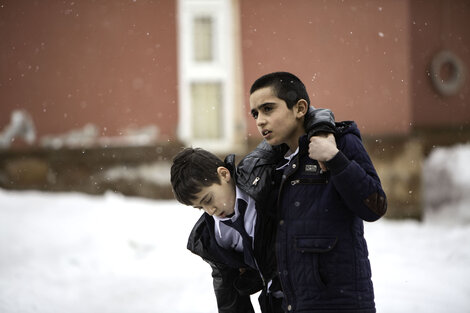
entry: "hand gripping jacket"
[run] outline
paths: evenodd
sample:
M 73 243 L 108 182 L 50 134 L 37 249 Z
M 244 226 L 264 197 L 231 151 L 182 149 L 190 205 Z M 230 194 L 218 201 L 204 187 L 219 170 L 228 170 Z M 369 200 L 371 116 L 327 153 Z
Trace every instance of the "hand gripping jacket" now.
M 264 284 L 278 274 L 275 260 L 274 247 L 276 223 L 276 209 L 277 189 L 273 187 L 269 179 L 271 171 L 286 152 L 286 146 L 272 147 L 264 141 L 250 154 L 251 158 L 245 159 L 244 166 L 248 165 L 248 175 L 246 167 L 240 172 L 234 168 L 234 156 L 230 155 L 225 159 L 226 166 L 234 175 L 238 187 L 250 195 L 255 200 L 258 217 L 255 231 L 254 252 L 259 268 L 255 269 L 248 268 L 243 262 L 243 258 L 239 253 L 219 247 L 215 241 L 214 232 L 214 221 L 208 214 L 204 213 L 193 228 L 189 237 L 187 248 L 208 262 L 212 268 L 213 285 L 217 301 L 219 313 L 247 313 L 254 312 L 249 296 L 262 289 Z M 313 133 L 322 132 L 334 132 L 335 128 L 333 112 L 325 109 L 316 109 L 310 108 L 305 118 L 305 127 Z M 255 167 L 267 170 L 264 174 L 251 172 Z M 244 272 L 240 273 L 240 268 L 246 268 Z M 255 161 L 253 165 L 247 160 Z

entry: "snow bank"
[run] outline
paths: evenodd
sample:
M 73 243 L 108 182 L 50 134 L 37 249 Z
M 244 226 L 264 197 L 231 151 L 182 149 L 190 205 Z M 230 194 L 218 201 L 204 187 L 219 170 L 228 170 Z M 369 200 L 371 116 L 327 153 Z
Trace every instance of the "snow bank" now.
M 448 148 L 435 148 L 423 164 L 423 184 L 424 210 L 423 215 L 426 221 L 453 224 L 470 224 L 470 192 L 470 144 L 465 145 L 459 145 Z
M 211 292 L 210 267 L 185 249 L 187 237 L 200 212 L 171 201 L 154 202 L 112 194 L 101 197 L 87 196 L 79 194 L 50 194 L 34 192 L 10 192 L 0 191 L 0 296 L 0 312 L 70 312 L 94 312 L 98 313 L 107 312 L 214 312 Z
M 30 115 L 26 111 L 22 110 L 14 110 L 11 114 L 10 122 L 0 133 L 0 148 L 8 148 L 11 144 L 16 138 L 21 138 L 25 140 L 28 144 L 32 144 L 36 138 L 36 132 L 33 120 Z
M 0 313 L 62 312 L 73 313 L 166 313 L 217 313 L 209 266 L 198 257 L 186 250 L 186 238 L 201 212 L 173 201 L 155 201 L 132 198 L 110 193 L 103 196 L 93 196 L 71 193 L 9 192 L 0 190 Z M 375 223 L 366 223 L 365 230 L 369 246 L 378 313 L 418 313 L 467 312 L 470 305 L 470 250 L 465 246 L 470 240 L 470 225 L 453 227 L 409 221 L 394 221 L 382 220 Z

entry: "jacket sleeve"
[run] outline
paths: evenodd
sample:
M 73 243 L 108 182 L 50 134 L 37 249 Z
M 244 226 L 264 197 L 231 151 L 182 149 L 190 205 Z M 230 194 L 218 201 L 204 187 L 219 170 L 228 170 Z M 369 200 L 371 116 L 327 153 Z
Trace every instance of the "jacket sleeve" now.
M 335 133 L 336 129 L 335 124 L 335 119 L 334 115 L 332 111 L 328 109 L 315 109 L 310 106 L 305 116 L 304 123 L 304 127 L 309 138 L 320 133 Z
M 380 180 L 370 158 L 359 137 L 353 134 L 345 134 L 338 143 L 339 153 L 325 164 L 331 172 L 331 176 L 332 182 L 347 206 L 358 216 L 364 220 L 369 221 L 375 221 L 385 214 L 387 209 L 387 201 L 385 193 L 381 186 Z
M 238 269 L 234 269 L 218 265 L 208 261 L 212 268 L 213 285 L 217 301 L 218 309 L 218 313 L 254 313 L 254 311 L 249 294 L 245 295 L 241 295 L 235 288 L 234 283 L 239 275 Z
M 221 262 L 214 261 L 214 255 L 207 249 L 210 245 L 208 232 L 209 226 L 206 221 L 207 214 L 205 212 L 196 223 L 192 230 L 188 239 L 187 249 L 199 256 L 211 266 L 212 270 L 213 286 L 216 298 L 219 313 L 243 313 L 245 312 L 254 313 L 249 294 L 255 293 L 248 288 L 253 288 L 254 283 L 245 283 L 248 287 L 240 288 L 240 275 L 239 270 L 235 267 L 230 267 Z

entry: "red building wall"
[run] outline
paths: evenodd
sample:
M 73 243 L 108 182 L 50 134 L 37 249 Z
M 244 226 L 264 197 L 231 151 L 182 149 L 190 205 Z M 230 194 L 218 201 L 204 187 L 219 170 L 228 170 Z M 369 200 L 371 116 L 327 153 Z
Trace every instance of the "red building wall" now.
M 335 113 L 338 120 L 354 119 L 358 124 L 364 134 L 403 134 L 409 132 L 411 120 L 411 110 L 409 52 L 410 34 L 408 1 L 322 1 L 300 0 L 291 1 L 283 0 L 273 3 L 268 0 L 253 1 L 241 0 L 242 49 L 246 99 L 252 82 L 261 75 L 272 71 L 285 70 L 298 75 L 306 84 L 313 106 L 331 108 Z M 257 133 L 253 123 L 248 123 L 251 133 Z
M 65 132 L 71 129 L 83 127 L 87 123 L 93 123 L 99 127 L 103 135 L 116 135 L 128 126 L 141 127 L 153 123 L 160 128 L 163 138 L 175 136 L 177 121 L 177 104 L 176 1 L 171 0 L 107 1 L 44 1 L 8 0 L 1 3 L 0 12 L 0 130 L 9 122 L 11 110 L 24 108 L 31 114 L 36 125 L 38 136 Z
M 447 98 L 437 95 L 427 75 L 430 59 L 441 48 L 453 50 L 466 64 L 470 64 L 469 5 L 466 0 L 400 1 L 338 1 L 282 0 L 274 2 L 267 0 L 237 0 L 240 8 L 241 42 L 244 102 L 248 106 L 248 91 L 251 84 L 259 75 L 283 69 L 297 74 L 306 84 L 314 106 L 332 108 L 338 120 L 352 119 L 357 121 L 364 134 L 407 134 L 413 127 L 468 124 L 470 113 L 468 108 L 469 78 L 459 95 Z M 102 135 L 116 136 L 125 128 L 156 124 L 161 131 L 160 139 L 175 138 L 178 116 L 177 31 L 176 0 L 158 0 L 84 2 L 6 0 L 0 6 L 0 130 L 9 122 L 11 110 L 26 109 L 33 117 L 39 137 L 48 134 L 59 134 L 92 122 L 100 128 Z M 249 134 L 257 136 L 257 130 L 245 108 Z

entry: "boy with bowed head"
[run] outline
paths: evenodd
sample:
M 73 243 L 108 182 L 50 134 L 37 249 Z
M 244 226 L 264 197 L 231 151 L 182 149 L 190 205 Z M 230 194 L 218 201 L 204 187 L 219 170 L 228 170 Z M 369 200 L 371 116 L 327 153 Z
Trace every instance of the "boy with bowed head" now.
M 275 228 L 274 220 L 262 217 L 263 212 L 257 212 L 254 200 L 235 184 L 235 174 L 233 168 L 233 156 L 226 158 L 225 162 L 206 150 L 200 149 L 187 148 L 175 156 L 171 170 L 171 180 L 175 197 L 179 202 L 200 209 L 205 212 L 193 228 L 188 241 L 188 249 L 208 262 L 212 268 L 213 285 L 216 297 L 219 312 L 254 312 L 249 296 L 260 290 L 276 277 L 276 270 L 273 243 L 273 235 Z M 276 307 L 262 312 L 283 312 L 279 301 Z
M 334 131 L 327 128 L 316 136 L 310 136 L 303 127 L 304 120 L 311 104 L 305 86 L 295 75 L 285 72 L 276 72 L 262 76 L 253 83 L 250 92 L 250 110 L 258 129 L 265 141 L 243 159 L 237 166 L 239 181 L 251 181 L 270 182 L 270 192 L 259 192 L 264 195 L 275 194 L 277 233 L 275 241 L 275 251 L 278 271 L 283 293 L 283 309 L 287 312 L 322 312 L 375 313 L 374 295 L 366 242 L 364 236 L 363 221 L 375 221 L 385 214 L 387 206 L 386 197 L 375 169 L 361 141 L 360 133 L 355 123 L 351 121 L 336 123 Z M 278 160 L 274 166 L 272 160 Z

